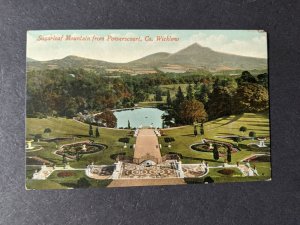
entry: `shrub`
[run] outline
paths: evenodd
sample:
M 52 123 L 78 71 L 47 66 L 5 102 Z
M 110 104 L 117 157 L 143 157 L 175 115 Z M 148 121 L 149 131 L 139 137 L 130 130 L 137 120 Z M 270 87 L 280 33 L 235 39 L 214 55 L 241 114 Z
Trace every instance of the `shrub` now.
M 49 128 L 46 128 L 44 131 L 44 133 L 51 133 L 53 131 Z
M 239 130 L 239 131 L 244 132 L 248 131 L 246 130 L 248 129 L 244 126 L 241 126 Z
M 249 136 L 253 138 L 257 137 L 256 136 L 256 133 L 252 131 L 250 133 L 249 131 Z
M 36 134 L 34 137 L 34 141 L 37 142 L 38 140 L 42 138 L 42 134 Z
M 130 138 L 126 137 L 122 138 L 121 139 L 120 137 L 119 142 L 128 143 L 129 143 Z
M 174 142 L 176 140 L 172 137 L 167 137 L 163 139 L 166 141 L 165 142 L 169 143 L 170 142 Z

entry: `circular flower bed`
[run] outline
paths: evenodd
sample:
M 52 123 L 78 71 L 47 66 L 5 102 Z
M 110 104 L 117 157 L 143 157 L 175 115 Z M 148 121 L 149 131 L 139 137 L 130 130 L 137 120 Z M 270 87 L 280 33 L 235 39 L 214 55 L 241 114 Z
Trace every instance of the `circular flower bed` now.
M 248 147 L 253 151 L 266 152 L 270 151 L 270 149 L 269 144 L 266 144 L 266 147 L 258 147 L 257 144 L 248 144 Z
M 218 170 L 217 172 L 224 175 L 231 175 L 235 173 L 235 171 L 231 169 L 221 169 L 223 170 Z
M 210 149 L 210 145 L 207 143 L 201 144 L 203 143 L 198 143 L 200 144 L 195 144 L 191 146 L 192 149 L 196 151 L 207 152 L 213 152 L 213 149 Z M 221 144 L 217 144 L 219 153 L 222 154 L 227 154 L 227 152 L 228 148 L 225 146 Z
M 270 156 L 268 155 L 258 155 L 254 156 L 243 161 L 256 162 L 270 162 Z
M 70 158 L 75 158 L 77 153 L 82 154 L 89 154 L 101 151 L 107 148 L 107 146 L 102 144 L 96 143 L 84 142 L 80 142 L 82 143 L 76 143 L 63 145 L 56 153 L 60 155 L 65 155 Z
M 59 172 L 57 175 L 57 177 L 68 177 L 73 176 L 76 174 L 74 172 L 68 171 L 61 171 L 63 172 Z

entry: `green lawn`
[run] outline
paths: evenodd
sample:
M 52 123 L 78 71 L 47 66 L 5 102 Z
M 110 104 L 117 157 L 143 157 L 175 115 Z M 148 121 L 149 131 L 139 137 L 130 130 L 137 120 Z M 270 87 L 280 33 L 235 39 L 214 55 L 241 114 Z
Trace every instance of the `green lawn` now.
M 26 185 L 27 189 L 62 189 L 75 188 L 79 188 L 78 184 L 78 180 L 81 178 L 85 178 L 86 179 L 88 184 L 85 188 L 90 188 L 105 187 L 110 184 L 111 180 L 98 180 L 92 179 L 86 176 L 84 172 L 85 171 L 71 171 L 65 170 L 63 171 L 55 171 L 46 179 L 48 180 L 26 180 Z M 61 172 L 69 172 L 73 174 L 73 175 L 66 177 L 60 177 L 57 175 Z
M 182 83 L 180 84 L 176 84 L 162 85 L 158 86 L 160 87 L 162 91 L 170 91 L 171 98 L 175 98 L 175 96 L 178 90 L 179 85 L 180 86 L 185 96 L 186 94 L 186 90 L 189 84 Z
M 88 135 L 89 125 L 77 122 L 71 119 L 49 117 L 46 119 L 26 118 L 26 138 L 27 140 L 32 138 L 31 134 L 42 134 L 45 138 L 68 137 L 72 139 L 57 142 L 58 146 L 52 142 L 41 142 L 37 144 L 43 146 L 43 150 L 27 152 L 27 156 L 37 156 L 47 160 L 57 165 L 62 165 L 62 157 L 52 153 L 59 147 L 64 144 L 92 139 L 99 143 L 105 144 L 109 147 L 102 151 L 85 155 L 78 161 L 74 160 L 68 160 L 71 166 L 75 168 L 84 168 L 91 163 L 109 165 L 115 162 L 114 156 L 121 153 L 125 154 L 128 156 L 133 156 L 133 150 L 131 147 L 135 142 L 135 138 L 130 136 L 130 143 L 126 149 L 123 148 L 123 144 L 118 141 L 121 137 L 129 137 L 129 130 L 124 130 L 100 128 L 100 138 L 90 138 Z M 259 114 L 249 113 L 241 115 L 234 115 L 227 117 L 214 120 L 204 124 L 205 135 L 201 138 L 206 138 L 235 143 L 231 140 L 227 139 L 218 138 L 215 136 L 230 135 L 244 135 L 247 136 L 250 131 L 256 132 L 257 136 L 269 136 L 269 119 L 268 114 L 264 113 Z M 202 152 L 198 152 L 190 149 L 190 145 L 201 141 L 200 136 L 194 137 L 193 130 L 193 126 L 186 126 L 184 127 L 169 129 L 165 129 L 164 133 L 168 136 L 174 137 L 175 141 L 172 143 L 172 147 L 168 148 L 163 136 L 158 139 L 162 145 L 161 153 L 164 155 L 171 152 L 175 153 L 179 153 L 183 156 L 182 163 L 198 163 L 204 160 L 208 162 L 210 167 L 220 165 L 224 162 L 224 158 L 220 157 L 218 161 L 214 161 L 212 153 Z M 55 172 L 45 181 L 41 181 L 29 180 L 37 167 L 31 166 L 26 166 L 27 188 L 32 189 L 53 189 L 74 187 L 80 177 L 86 177 L 90 183 L 90 187 L 106 186 L 110 181 L 99 181 L 90 179 L 85 176 L 83 171 L 76 171 L 76 175 L 68 178 L 61 178 L 57 177 L 57 172 Z M 215 173 L 213 169 L 207 176 L 213 176 L 216 182 L 234 181 L 263 180 L 270 178 L 271 174 L 270 163 L 265 163 L 260 162 L 251 164 L 257 167 L 258 172 L 261 176 L 252 178 L 233 176 L 226 176 Z M 250 149 L 246 144 L 257 141 L 246 140 L 239 143 L 241 151 L 232 154 L 232 165 L 257 152 Z M 239 130 L 240 126 L 245 126 L 248 130 L 243 134 Z M 48 135 L 43 134 L 45 128 L 49 128 L 53 131 Z
M 218 138 L 215 136 L 232 135 L 248 135 L 249 131 L 254 131 L 258 135 L 269 136 L 269 120 L 268 115 L 264 113 L 258 114 L 246 113 L 242 115 L 232 116 L 217 119 L 213 121 L 208 122 L 204 124 L 204 128 L 205 134 L 203 138 L 213 139 L 228 142 L 235 143 L 234 141 L 227 139 Z M 219 165 L 224 162 L 224 158 L 221 157 L 218 161 L 213 160 L 213 156 L 212 153 L 202 152 L 198 152 L 190 149 L 190 145 L 202 141 L 199 134 L 196 138 L 193 133 L 194 129 L 192 125 L 184 127 L 173 129 L 167 129 L 163 132 L 168 136 L 174 137 L 176 141 L 172 143 L 172 147 L 168 148 L 166 143 L 164 141 L 164 137 L 160 137 L 160 143 L 162 144 L 162 148 L 161 152 L 164 154 L 171 152 L 179 153 L 183 155 L 182 163 L 196 163 L 204 160 L 208 161 L 209 165 Z M 246 140 L 239 143 L 241 151 L 232 154 L 232 163 L 235 163 L 256 152 L 251 151 L 251 149 L 246 145 L 251 142 L 258 142 L 256 141 Z M 244 126 L 248 128 L 247 132 L 244 134 L 239 131 L 240 126 Z
M 133 156 L 133 149 L 129 147 L 135 142 L 135 138 L 130 136 L 130 143 L 126 149 L 123 148 L 123 144 L 118 141 L 120 137 L 127 137 L 129 130 L 118 130 L 114 129 L 100 128 L 100 138 L 90 138 L 88 135 L 89 125 L 80 123 L 75 121 L 71 119 L 59 118 L 52 118 L 50 117 L 46 119 L 26 118 L 26 133 L 27 139 L 30 139 L 30 134 L 43 134 L 44 128 L 50 128 L 52 131 L 49 137 L 72 137 L 80 135 L 82 137 L 74 139 L 62 141 L 58 143 L 58 147 L 63 144 L 70 143 L 92 139 L 96 142 L 104 144 L 109 147 L 103 151 L 95 153 L 83 155 L 83 156 L 79 161 L 73 160 L 69 160 L 70 166 L 78 168 L 85 168 L 87 164 L 93 162 L 96 164 L 111 164 L 115 162 L 115 161 L 112 157 L 114 154 L 123 153 L 129 156 Z M 57 165 L 62 165 L 62 157 L 52 153 L 56 150 L 56 144 L 52 142 L 50 143 L 45 142 L 38 143 L 45 148 L 43 150 L 32 152 L 28 152 L 26 156 L 37 156 L 48 160 L 53 163 Z M 42 136 L 48 137 L 46 134 Z

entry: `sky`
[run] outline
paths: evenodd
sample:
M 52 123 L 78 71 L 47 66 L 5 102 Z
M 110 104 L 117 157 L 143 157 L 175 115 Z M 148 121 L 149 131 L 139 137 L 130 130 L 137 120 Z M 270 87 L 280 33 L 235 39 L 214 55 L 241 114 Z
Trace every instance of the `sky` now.
M 138 59 L 153 53 L 162 52 L 174 53 L 194 43 L 197 43 L 204 47 L 208 47 L 215 51 L 239 55 L 263 58 L 267 58 L 267 36 L 266 32 L 258 30 L 52 30 L 44 31 L 27 31 L 27 57 L 37 60 L 43 61 L 63 58 L 69 55 L 74 55 L 87 58 L 102 60 L 110 62 L 127 62 Z M 116 41 L 108 40 L 108 37 L 119 38 L 140 38 L 139 41 Z M 172 37 L 178 41 L 157 41 L 157 36 L 166 37 Z M 79 40 L 66 40 L 68 35 Z M 150 37 L 153 41 L 148 41 Z M 146 42 L 145 37 L 148 37 Z

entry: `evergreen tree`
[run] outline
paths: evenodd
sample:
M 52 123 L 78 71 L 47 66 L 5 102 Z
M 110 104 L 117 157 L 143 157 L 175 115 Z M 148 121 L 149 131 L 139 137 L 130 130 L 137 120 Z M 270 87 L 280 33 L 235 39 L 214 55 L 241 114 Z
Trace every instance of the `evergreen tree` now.
M 128 129 L 131 129 L 130 121 L 128 119 Z
M 172 100 L 171 99 L 170 92 L 168 89 L 167 96 L 167 105 L 170 106 L 172 105 Z
M 66 154 L 64 152 L 63 157 L 62 161 L 64 165 L 65 164 L 67 163 Z
M 91 124 L 90 123 L 89 130 L 89 136 L 92 137 L 93 135 L 93 129 Z
M 158 89 L 157 91 L 156 89 L 155 96 L 155 100 L 158 101 L 162 101 L 162 93 L 160 89 Z
M 204 130 L 203 121 L 200 126 L 200 132 L 199 130 L 200 135 L 204 135 Z
M 204 104 L 206 104 L 208 102 L 209 98 L 209 90 L 207 85 L 205 84 L 203 84 L 200 89 L 201 90 L 198 90 L 195 94 L 195 98 Z
M 98 127 L 96 127 L 95 134 L 95 135 L 97 138 L 101 136 L 100 135 Z
M 238 136 L 234 138 L 234 140 L 237 144 L 237 146 L 240 144 L 238 143 L 242 141 L 242 139 Z
M 176 94 L 176 98 L 174 102 L 174 107 L 177 108 L 178 108 L 178 107 L 185 99 L 184 95 L 180 86 L 179 85 L 178 90 Z
M 216 161 L 217 160 L 219 159 L 219 155 L 218 148 L 217 144 L 214 144 L 213 153 L 213 157 Z
M 194 89 L 192 85 L 190 83 L 187 88 L 187 94 L 186 99 L 189 100 L 193 100 L 194 98 Z
M 230 163 L 231 161 L 231 151 L 228 147 L 227 154 L 227 162 Z
M 225 116 L 228 116 L 232 114 L 232 95 L 227 87 L 216 87 L 210 95 L 206 106 L 208 115 L 209 115 L 209 119 L 214 119 Z
M 80 159 L 80 154 L 79 150 L 76 150 L 76 160 L 79 161 Z
M 196 137 L 198 133 L 197 134 L 197 129 L 195 125 L 194 128 L 194 136 Z

